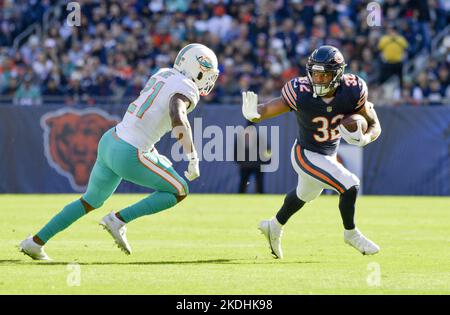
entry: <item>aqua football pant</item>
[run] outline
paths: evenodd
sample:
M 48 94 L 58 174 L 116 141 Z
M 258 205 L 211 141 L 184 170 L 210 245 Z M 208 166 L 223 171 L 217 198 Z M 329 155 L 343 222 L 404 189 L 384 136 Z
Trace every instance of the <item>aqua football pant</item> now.
M 188 195 L 188 186 L 185 180 L 174 170 L 170 161 L 164 156 L 148 151 L 141 151 L 118 137 L 114 128 L 104 134 L 99 143 L 97 160 L 91 173 L 86 193 L 83 195 L 83 199 L 93 207 L 98 208 L 109 198 L 123 179 L 134 183 L 157 191 L 170 193 L 176 196 Z
M 177 174 L 169 160 L 156 152 L 141 151 L 119 138 L 113 128 L 104 134 L 99 143 L 97 159 L 91 173 L 86 193 L 82 197 L 92 208 L 99 208 L 112 195 L 120 183 L 124 179 L 139 185 L 155 190 L 151 195 L 119 212 L 122 219 L 127 223 L 139 217 L 159 212 L 175 205 L 180 197 L 188 195 L 188 186 L 184 179 Z M 67 205 L 38 232 L 37 236 L 45 243 L 56 234 L 65 229 L 86 213 L 84 206 L 79 199 Z

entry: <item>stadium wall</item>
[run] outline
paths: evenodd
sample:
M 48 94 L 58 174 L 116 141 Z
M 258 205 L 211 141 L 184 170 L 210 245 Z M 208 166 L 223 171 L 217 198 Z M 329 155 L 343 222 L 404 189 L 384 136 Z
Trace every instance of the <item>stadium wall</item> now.
M 102 133 L 115 124 L 125 112 L 124 107 L 78 108 L 59 106 L 22 107 L 18 106 L 0 106 L 0 193 L 61 193 L 82 192 L 87 183 L 89 172 L 95 160 L 97 142 Z M 383 130 L 379 139 L 363 149 L 362 168 L 362 181 L 365 194 L 384 195 L 450 195 L 450 107 L 408 107 L 381 107 L 377 109 Z M 278 125 L 278 140 L 271 144 L 273 152 L 279 146 L 279 167 L 276 172 L 264 174 L 265 193 L 285 193 L 296 185 L 297 179 L 290 163 L 290 151 L 297 132 L 295 117 L 290 113 L 261 124 L 273 132 Z M 239 106 L 205 105 L 197 108 L 190 117 L 191 122 L 201 117 L 201 126 L 193 125 L 195 141 L 202 141 L 204 145 L 216 137 L 219 130 L 225 135 L 226 126 L 246 125 Z M 201 165 L 201 177 L 190 184 L 190 191 L 196 193 L 236 193 L 239 185 L 239 169 L 234 161 L 203 161 Z M 175 140 L 166 135 L 157 146 L 160 153 L 170 157 Z M 147 192 L 148 190 L 123 181 L 117 192 Z M 183 175 L 187 162 L 173 163 L 176 170 Z M 224 150 L 228 141 L 224 137 L 221 145 Z

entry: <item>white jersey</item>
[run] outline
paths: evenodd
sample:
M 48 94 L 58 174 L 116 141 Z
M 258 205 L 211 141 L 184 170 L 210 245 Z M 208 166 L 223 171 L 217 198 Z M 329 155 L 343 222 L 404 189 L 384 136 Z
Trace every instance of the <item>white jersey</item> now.
M 173 68 L 162 68 L 148 80 L 144 88 L 137 99 L 130 104 L 127 111 L 122 120 L 116 127 L 117 135 L 122 139 L 137 148 L 145 151 L 152 148 L 160 139 L 164 135 L 172 130 L 171 119 L 169 113 L 169 103 L 172 96 L 178 93 L 187 97 L 191 103 L 187 111 L 189 113 L 194 109 L 199 100 L 199 92 L 194 82 Z

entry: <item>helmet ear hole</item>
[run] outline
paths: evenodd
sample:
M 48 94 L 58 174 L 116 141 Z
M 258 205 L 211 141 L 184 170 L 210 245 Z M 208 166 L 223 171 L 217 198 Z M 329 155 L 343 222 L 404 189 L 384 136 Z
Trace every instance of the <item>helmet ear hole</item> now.
M 201 80 L 203 76 L 203 73 L 201 72 L 199 72 L 197 78 L 197 80 Z

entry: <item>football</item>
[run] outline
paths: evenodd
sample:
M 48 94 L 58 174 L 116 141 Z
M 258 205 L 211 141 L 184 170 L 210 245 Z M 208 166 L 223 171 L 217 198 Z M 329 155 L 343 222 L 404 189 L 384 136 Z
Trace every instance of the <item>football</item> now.
M 362 131 L 364 134 L 367 130 L 368 126 L 368 124 L 366 120 L 362 115 L 356 114 L 352 114 L 344 116 L 340 123 L 342 125 L 350 132 L 354 132 L 356 131 L 358 127 L 357 123 L 359 122 L 357 121 L 361 121 Z

